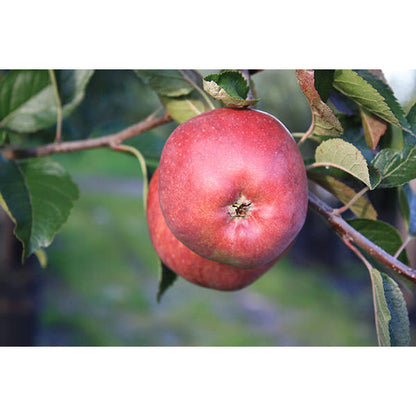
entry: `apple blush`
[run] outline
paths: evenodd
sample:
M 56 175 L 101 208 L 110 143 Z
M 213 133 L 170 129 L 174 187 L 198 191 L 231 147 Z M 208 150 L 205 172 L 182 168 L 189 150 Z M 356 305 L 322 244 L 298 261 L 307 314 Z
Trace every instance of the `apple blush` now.
M 308 196 L 306 170 L 296 143 L 287 129 L 278 119 L 264 112 L 248 109 L 219 108 L 199 115 L 181 124 L 172 132 L 163 149 L 159 167 L 159 194 L 160 206 L 167 225 L 176 238 L 192 251 L 207 259 L 241 268 L 253 269 L 270 263 L 282 255 L 294 240 L 303 226 L 307 214 Z

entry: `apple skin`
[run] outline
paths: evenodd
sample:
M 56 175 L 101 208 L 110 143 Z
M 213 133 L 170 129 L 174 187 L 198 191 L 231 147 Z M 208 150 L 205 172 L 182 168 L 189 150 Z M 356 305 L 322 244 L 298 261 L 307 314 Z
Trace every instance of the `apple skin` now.
M 304 224 L 307 212 L 308 192 L 306 170 L 299 150 L 291 134 L 278 119 L 261 111 L 244 109 L 220 108 L 199 115 L 181 124 L 172 132 L 162 151 L 159 169 L 159 194 L 161 208 L 168 227 L 179 240 L 194 252 L 208 259 L 244 268 L 254 268 L 268 263 L 282 254 L 294 240 Z
M 253 282 L 266 272 L 278 259 L 260 267 L 253 269 L 244 269 L 229 265 L 209 260 L 198 255 L 189 249 L 178 240 L 171 232 L 167 226 L 160 209 L 158 189 L 158 168 L 152 178 L 149 185 L 146 211 L 149 233 L 151 240 L 156 252 L 163 263 L 177 274 L 187 280 L 197 285 L 213 289 L 224 291 L 229 291 L 242 289 Z

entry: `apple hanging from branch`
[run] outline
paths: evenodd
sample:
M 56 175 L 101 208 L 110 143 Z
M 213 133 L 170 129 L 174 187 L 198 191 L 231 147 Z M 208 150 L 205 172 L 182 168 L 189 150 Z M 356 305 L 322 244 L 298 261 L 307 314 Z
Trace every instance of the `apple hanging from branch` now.
M 269 263 L 281 256 L 293 241 L 303 226 L 307 212 L 308 198 L 307 179 L 304 163 L 295 141 L 283 124 L 273 116 L 260 111 L 248 109 L 219 108 L 199 115 L 179 125 L 169 137 L 162 152 L 159 168 L 159 193 L 161 210 L 168 227 L 179 241 L 199 255 L 211 260 L 243 268 L 256 268 Z

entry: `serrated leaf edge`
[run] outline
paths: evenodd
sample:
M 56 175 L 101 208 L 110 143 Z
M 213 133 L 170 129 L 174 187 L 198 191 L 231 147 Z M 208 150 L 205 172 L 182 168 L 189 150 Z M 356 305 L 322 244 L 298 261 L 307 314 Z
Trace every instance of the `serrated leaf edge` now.
M 10 215 L 9 216 L 15 225 L 14 230 L 14 234 L 21 243 L 23 247 L 22 256 L 22 262 L 27 259 L 30 255 L 34 253 L 41 248 L 49 246 L 57 234 L 61 229 L 67 220 L 64 221 L 55 231 L 45 245 L 41 245 L 38 249 L 28 252 L 29 248 L 25 243 L 16 233 L 18 225 L 15 219 L 10 211 L 7 206 L 7 203 L 2 196 L 2 200 L 7 208 L 6 212 Z M 17 162 L 13 162 L 21 175 L 28 197 L 30 205 L 29 204 L 30 212 L 30 225 L 28 239 L 28 244 L 30 247 L 30 242 L 32 238 L 33 232 L 34 211 L 33 209 L 32 194 L 29 189 L 26 177 L 21 167 Z M 69 200 L 69 204 L 68 218 L 74 206 L 74 202 L 79 199 L 79 191 L 77 186 L 77 193 L 73 200 L 70 198 L 66 198 Z M 69 179 L 73 182 L 75 186 L 76 186 L 68 172 L 64 170 Z M 60 189 L 55 187 L 55 191 L 56 189 L 60 193 Z
M 388 178 L 394 173 L 398 171 L 402 166 L 404 164 L 407 162 L 416 150 L 416 147 L 413 147 L 407 154 L 403 159 L 403 151 L 398 151 L 400 150 L 394 151 L 396 158 L 399 157 L 400 161 L 396 167 L 390 172 L 386 175 L 385 176 L 381 175 L 382 176 L 381 181 L 377 184 L 382 184 L 384 180 L 384 179 Z M 405 181 L 394 185 L 393 187 L 401 186 L 408 182 L 409 181 Z M 393 160 L 391 158 L 390 163 L 393 163 Z M 376 166 L 373 165 L 374 168 L 378 170 Z M 382 149 L 385 150 L 391 150 L 393 149 Z
M 236 107 L 245 107 L 253 105 L 259 101 L 259 99 L 249 98 L 238 98 L 231 95 L 222 87 L 214 80 L 206 80 L 206 76 L 203 80 L 203 85 L 204 91 L 208 93 L 210 96 L 216 100 L 222 101 L 225 105 Z M 235 72 L 240 74 L 239 71 L 227 71 L 230 72 Z M 243 78 L 249 87 L 248 81 L 242 77 Z
M 361 152 L 357 147 L 350 143 L 340 138 L 333 138 L 323 142 L 316 148 L 315 153 L 315 157 L 316 163 L 312 164 L 310 167 L 321 165 L 330 166 L 340 169 L 350 174 L 364 183 L 372 190 L 372 184 L 371 184 L 369 172 L 367 162 Z M 342 142 L 343 147 L 346 145 L 353 148 L 354 150 L 361 158 L 360 162 L 357 162 L 356 165 L 358 165 L 363 162 L 364 162 L 367 170 L 366 174 L 364 178 L 359 177 L 355 173 L 351 172 L 351 169 L 348 169 L 329 161 L 321 160 L 317 161 L 317 155 L 320 150 L 322 153 L 322 148 L 329 145 L 327 144 L 331 142 L 331 143 L 338 142 Z
M 391 314 L 389 309 L 385 298 L 384 293 L 383 277 L 379 270 L 372 268 L 370 272 L 370 277 L 372 284 L 372 290 L 374 310 L 377 336 L 378 342 L 380 346 L 391 346 L 391 340 L 389 330 L 389 323 L 391 319 Z M 378 315 L 382 312 L 378 310 L 381 307 L 386 310 L 388 315 L 386 325 L 383 325 L 383 328 L 380 329 Z M 375 279 L 379 279 L 379 283 L 383 289 L 383 293 L 381 295 L 376 289 L 376 283 Z
M 366 108 L 369 112 L 390 123 L 398 127 L 416 137 L 416 132 L 413 131 L 411 125 L 408 121 L 406 116 L 389 85 L 384 83 L 383 81 L 375 77 L 372 73 L 368 75 L 374 77 L 374 82 L 382 82 L 391 92 L 391 98 L 397 107 L 393 111 L 383 95 L 366 79 L 359 74 L 360 70 L 336 70 L 334 80 L 334 88 L 341 92 L 343 94 L 351 98 L 359 107 Z M 365 99 L 369 102 L 374 101 L 362 96 L 358 97 L 345 92 L 338 84 L 348 84 L 348 82 L 336 80 L 336 73 L 339 71 L 348 71 L 355 76 L 359 78 L 375 91 L 382 100 L 385 108 L 387 109 L 387 113 L 380 112 L 375 112 L 356 100 L 355 98 Z M 394 111 L 401 111 L 402 120 L 408 124 L 403 124 L 397 117 Z M 389 117 L 386 116 L 388 113 Z
M 395 125 L 401 128 L 400 122 L 391 110 L 384 97 L 379 93 L 375 87 L 371 85 L 368 81 L 361 77 L 356 71 L 352 70 L 336 70 L 334 78 L 334 87 L 343 94 L 350 98 L 355 102 L 356 102 L 358 106 L 366 108 L 370 112 L 377 115 L 382 118 Z M 361 99 L 363 98 L 369 102 L 377 102 L 376 100 L 368 99 L 370 98 L 360 96 L 352 95 L 346 92 L 341 88 L 339 84 L 351 84 L 351 82 L 343 80 L 341 82 L 336 76 L 339 71 L 348 71 L 363 82 L 367 84 L 371 89 L 373 89 L 382 100 L 387 111 L 390 115 L 390 119 L 386 119 L 386 116 L 382 114 L 376 113 L 370 110 L 364 105 L 361 103 L 356 101 L 357 98 Z

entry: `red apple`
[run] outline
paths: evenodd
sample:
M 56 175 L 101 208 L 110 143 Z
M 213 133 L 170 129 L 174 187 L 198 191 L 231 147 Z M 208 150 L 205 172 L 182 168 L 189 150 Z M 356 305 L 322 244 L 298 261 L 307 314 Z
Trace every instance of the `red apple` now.
M 301 155 L 292 136 L 281 122 L 269 114 L 255 110 L 243 109 L 220 108 L 201 114 L 179 125 L 169 137 L 162 152 L 159 168 L 159 194 L 161 208 L 168 227 L 181 242 L 202 257 L 244 268 L 253 268 L 266 264 L 282 254 L 293 241 L 304 224 L 307 211 L 308 195 L 306 171 Z
M 214 289 L 227 291 L 240 289 L 250 284 L 267 271 L 277 260 L 273 261 L 266 265 L 253 269 L 244 269 L 233 266 L 212 261 L 202 257 L 193 252 L 180 242 L 171 232 L 167 226 L 164 219 L 160 208 L 158 190 L 158 171 L 157 169 L 150 182 L 147 201 L 147 219 L 150 237 L 155 249 L 162 262 L 180 276 L 193 283 L 202 286 Z

